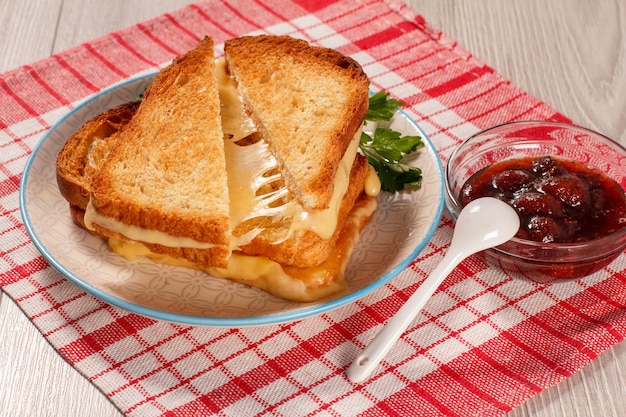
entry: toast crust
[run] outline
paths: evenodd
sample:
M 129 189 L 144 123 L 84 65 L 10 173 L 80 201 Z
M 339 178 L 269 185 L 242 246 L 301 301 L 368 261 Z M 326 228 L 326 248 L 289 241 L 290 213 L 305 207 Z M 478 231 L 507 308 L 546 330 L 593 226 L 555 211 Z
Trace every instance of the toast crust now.
M 58 187 L 61 194 L 71 205 L 84 210 L 89 200 L 92 178 L 100 167 L 100 162 L 105 159 L 117 138 L 116 133 L 124 128 L 135 113 L 139 105 L 138 101 L 123 104 L 108 110 L 88 121 L 68 139 L 61 150 L 57 155 L 56 164 L 56 174 Z
M 145 229 L 159 231 L 171 236 L 187 238 L 220 246 L 207 252 L 224 254 L 216 265 L 227 264 L 229 240 L 229 200 L 220 116 L 220 105 L 214 71 L 213 40 L 207 36 L 197 47 L 173 60 L 172 64 L 160 71 L 148 89 L 137 111 L 124 129 L 116 134 L 118 139 L 91 184 L 91 204 L 97 213 L 123 223 Z M 94 224 L 96 232 L 109 237 L 116 234 Z M 199 263 L 213 263 L 213 257 L 198 254 Z M 188 253 L 194 249 L 171 249 Z M 192 259 L 197 255 L 187 254 Z
M 287 186 L 296 196 L 306 209 L 324 209 L 328 207 L 333 191 L 333 183 L 338 165 L 354 135 L 361 125 L 368 108 L 368 80 L 360 65 L 352 59 L 332 49 L 313 46 L 305 41 L 285 36 L 262 35 L 243 37 L 227 40 L 224 47 L 225 58 L 230 74 L 234 77 L 247 110 L 281 166 Z

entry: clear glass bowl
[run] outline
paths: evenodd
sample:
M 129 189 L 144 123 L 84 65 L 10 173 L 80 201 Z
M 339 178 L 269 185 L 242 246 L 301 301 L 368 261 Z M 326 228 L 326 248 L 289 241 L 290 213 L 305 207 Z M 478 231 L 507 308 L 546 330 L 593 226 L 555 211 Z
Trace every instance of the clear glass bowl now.
M 551 155 L 578 161 L 602 171 L 626 189 L 626 149 L 614 141 L 594 131 L 565 123 L 541 121 L 523 121 L 499 125 L 477 133 L 458 146 L 451 155 L 446 165 L 446 206 L 456 219 L 462 207 L 458 200 L 461 188 L 471 175 L 485 167 L 499 161 L 523 157 Z M 607 265 L 623 252 L 626 247 L 626 228 L 605 237 L 580 243 L 565 244 L 561 243 L 545 243 L 527 240 L 516 237 L 504 244 L 483 252 L 488 261 L 517 276 L 523 276 L 532 280 L 544 283 L 583 277 L 594 273 Z

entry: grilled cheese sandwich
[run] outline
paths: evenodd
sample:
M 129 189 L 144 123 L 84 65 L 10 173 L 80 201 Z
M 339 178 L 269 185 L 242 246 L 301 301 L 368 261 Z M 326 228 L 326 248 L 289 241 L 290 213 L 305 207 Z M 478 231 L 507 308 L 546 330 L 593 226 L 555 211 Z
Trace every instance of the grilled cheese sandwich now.
M 264 289 L 278 296 L 298 301 L 313 301 L 343 288 L 343 273 L 353 246 L 375 209 L 380 183 L 376 174 L 358 152 L 367 95 L 367 79 L 357 63 L 330 50 L 310 46 L 303 41 L 285 37 L 261 36 L 234 40 L 235 48 L 226 43 L 226 60 L 214 60 L 211 39 L 207 37 L 197 48 L 179 57 L 158 74 L 135 113 L 107 136 L 109 151 L 83 158 L 97 171 L 86 187 L 89 192 L 89 203 L 78 204 L 67 196 L 75 223 L 107 239 L 112 250 L 128 258 L 145 256 L 159 262 L 201 269 L 216 277 L 226 278 Z M 300 62 L 313 51 L 318 60 L 305 59 L 310 69 L 322 72 L 307 82 L 304 75 L 296 82 L 304 89 L 315 89 L 319 79 L 342 83 L 347 97 L 344 108 L 334 115 L 324 115 L 324 124 L 315 138 L 293 136 L 290 142 L 274 136 L 284 129 L 275 125 L 311 124 L 319 120 L 303 120 L 300 110 L 309 117 L 325 105 L 322 101 L 310 104 L 310 108 L 288 104 L 282 110 L 264 111 L 262 96 L 249 94 L 256 76 L 236 66 L 243 48 L 250 53 L 260 44 L 271 44 L 286 59 L 272 72 L 287 85 L 294 70 L 289 63 Z M 293 164 L 292 148 L 300 148 L 298 157 L 305 165 L 321 165 L 304 177 L 301 172 L 286 174 L 286 165 Z M 312 156 L 307 154 L 311 140 L 322 143 L 327 151 L 320 154 L 317 144 Z M 273 65 L 278 56 L 271 56 L 270 64 L 264 63 L 265 55 L 258 55 L 258 65 Z M 292 187 L 292 182 L 312 180 L 319 184 Z M 218 194 L 221 202 L 216 210 L 212 193 Z M 305 201 L 317 199 L 316 193 L 321 196 L 321 203 L 309 204 Z M 132 168 L 133 161 L 149 165 Z M 166 190 L 152 189 L 153 181 Z M 63 155 L 69 151 L 59 153 L 57 171 Z M 331 128 L 326 121 L 329 117 L 336 126 Z M 173 152 L 185 153 L 184 161 Z M 101 139 L 89 138 L 96 145 Z M 185 113 L 191 105 L 195 110 Z

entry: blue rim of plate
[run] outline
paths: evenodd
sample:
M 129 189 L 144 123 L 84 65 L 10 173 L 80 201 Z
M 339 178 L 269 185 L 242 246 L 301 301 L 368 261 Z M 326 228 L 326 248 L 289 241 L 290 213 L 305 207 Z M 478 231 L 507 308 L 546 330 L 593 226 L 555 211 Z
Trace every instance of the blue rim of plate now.
M 109 304 L 146 317 L 180 324 L 219 327 L 246 327 L 289 323 L 330 311 L 353 302 L 371 293 L 394 278 L 413 262 L 432 238 L 440 222 L 444 206 L 444 176 L 442 163 L 432 142 L 419 125 L 402 110 L 397 110 L 420 134 L 425 145 L 435 156 L 440 182 L 440 196 L 435 216 L 424 237 L 406 257 L 389 271 L 370 284 L 354 292 L 322 304 L 301 308 L 295 310 L 252 317 L 222 318 L 182 314 L 164 311 L 132 303 L 96 287 L 85 281 L 68 269 L 48 251 L 35 231 L 26 210 L 26 197 L 24 191 L 33 162 L 43 144 L 54 130 L 75 112 L 91 102 L 129 84 L 153 77 L 157 73 L 151 73 L 124 81 L 105 89 L 82 102 L 52 125 L 36 145 L 26 163 L 20 183 L 19 197 L 20 211 L 25 228 L 34 245 L 48 263 L 71 282 L 93 296 Z

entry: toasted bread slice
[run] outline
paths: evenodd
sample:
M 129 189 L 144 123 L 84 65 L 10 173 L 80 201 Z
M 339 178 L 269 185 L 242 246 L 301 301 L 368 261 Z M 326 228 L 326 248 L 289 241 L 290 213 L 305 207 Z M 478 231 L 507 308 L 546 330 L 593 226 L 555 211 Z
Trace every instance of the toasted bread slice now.
M 207 37 L 192 50 L 176 58 L 171 64 L 158 73 L 133 117 L 123 130 L 115 134 L 119 138 L 91 183 L 91 197 L 84 222 L 98 233 L 110 237 L 119 237 L 146 242 L 152 251 L 186 259 L 204 266 L 226 266 L 230 255 L 229 200 L 217 84 L 213 71 L 215 66 L 212 38 Z
M 107 156 L 117 138 L 114 134 L 123 128 L 133 116 L 139 106 L 139 102 L 129 102 L 108 110 L 88 121 L 68 139 L 61 150 L 57 155 L 56 166 L 57 182 L 61 195 L 79 212 L 85 209 L 89 200 L 92 178 L 99 169 L 101 163 Z
M 338 164 L 362 123 L 368 107 L 368 80 L 360 65 L 355 61 L 334 50 L 310 45 L 305 41 L 285 36 L 260 35 L 226 40 L 224 48 L 225 58 L 231 75 L 235 78 L 245 106 L 263 137 L 270 144 L 270 150 L 281 165 L 286 184 L 306 209 L 324 209 L 328 207 L 331 199 Z

